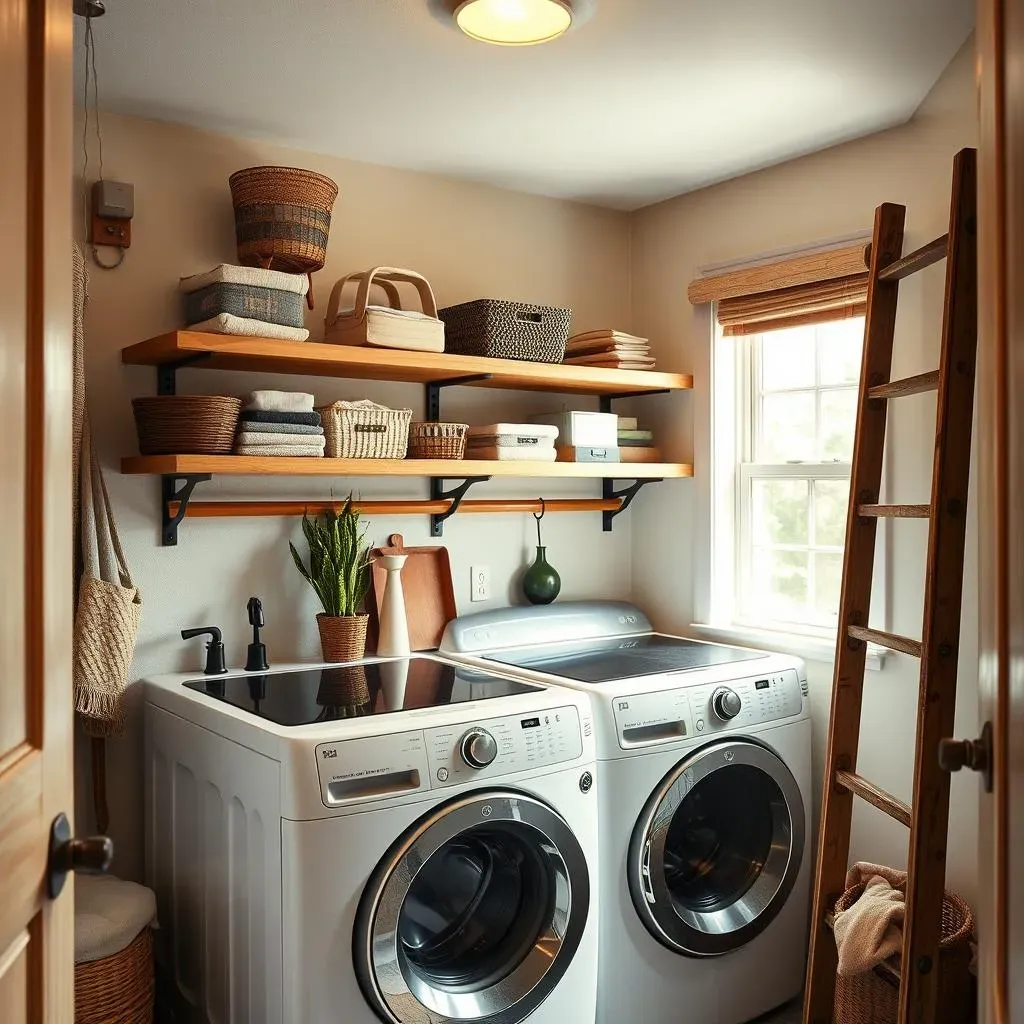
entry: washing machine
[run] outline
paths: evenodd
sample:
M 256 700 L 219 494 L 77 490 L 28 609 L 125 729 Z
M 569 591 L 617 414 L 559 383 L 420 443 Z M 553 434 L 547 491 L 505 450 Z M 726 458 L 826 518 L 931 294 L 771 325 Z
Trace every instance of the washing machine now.
M 525 680 L 554 682 L 590 694 L 594 707 L 601 774 L 599 899 L 601 920 L 597 1020 L 603 1024 L 741 1024 L 782 1004 L 800 993 L 805 973 L 811 871 L 811 745 L 805 667 L 799 659 L 658 634 L 638 608 L 624 603 L 578 602 L 542 609 L 511 609 L 465 617 L 449 624 L 441 650 L 474 664 L 513 669 Z
M 182 1019 L 251 1024 L 520 1024 L 591 1024 L 596 1002 L 598 819 L 593 722 L 587 694 L 531 683 L 491 670 L 474 670 L 430 655 L 337 666 L 296 666 L 262 674 L 170 675 L 145 681 L 146 875 L 159 900 L 158 961 Z

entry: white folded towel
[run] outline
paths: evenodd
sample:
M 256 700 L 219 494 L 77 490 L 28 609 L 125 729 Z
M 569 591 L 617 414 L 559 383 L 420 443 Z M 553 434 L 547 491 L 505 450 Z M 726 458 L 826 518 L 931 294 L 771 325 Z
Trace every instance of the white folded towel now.
M 237 445 L 235 453 L 239 455 L 259 456 L 306 457 L 324 457 L 324 448 L 304 445 L 246 445 Z
M 323 449 L 325 445 L 325 437 L 321 435 L 309 435 L 285 433 L 251 432 L 243 429 L 238 435 L 236 443 L 240 446 L 268 446 L 317 447 Z
M 184 293 L 191 293 L 214 284 L 225 283 L 268 288 L 305 295 L 310 287 L 307 275 L 288 273 L 260 268 L 221 264 L 207 272 L 180 278 L 180 290 Z
M 307 328 L 294 328 L 238 316 L 222 313 L 210 319 L 188 326 L 188 330 L 249 337 L 259 337 L 272 339 L 305 342 L 310 336 Z
M 111 876 L 78 875 L 75 884 L 75 963 L 84 963 L 111 956 L 127 947 L 145 927 L 155 924 L 156 902 L 153 891 L 141 885 Z
M 467 445 L 465 451 L 465 459 L 470 460 L 542 462 L 556 462 L 557 453 L 554 447 L 510 447 L 491 445 Z
M 310 413 L 314 411 L 314 396 L 308 393 L 290 392 L 274 390 L 258 390 L 250 393 L 246 402 L 245 409 L 251 411 L 291 413 Z

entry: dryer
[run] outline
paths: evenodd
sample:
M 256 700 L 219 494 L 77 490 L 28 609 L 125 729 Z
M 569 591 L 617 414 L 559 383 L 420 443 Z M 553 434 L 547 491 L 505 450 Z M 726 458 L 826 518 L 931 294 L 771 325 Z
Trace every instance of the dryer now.
M 457 666 L 433 656 L 213 677 L 174 675 L 146 680 L 147 879 L 159 898 L 159 960 L 189 1018 L 245 1024 L 454 1024 L 458 1022 L 557 1024 L 593 1022 L 596 998 L 598 825 L 593 724 L 587 695 Z
M 542 609 L 512 609 L 464 617 L 449 625 L 441 650 L 476 664 L 515 669 L 523 679 L 552 682 L 589 693 L 594 705 L 600 770 L 600 930 L 598 1023 L 615 1024 L 630 1020 L 651 1024 L 742 1024 L 776 1007 L 800 993 L 805 971 L 811 870 L 811 744 L 805 668 L 800 659 L 658 634 L 638 608 L 624 603 L 578 602 Z

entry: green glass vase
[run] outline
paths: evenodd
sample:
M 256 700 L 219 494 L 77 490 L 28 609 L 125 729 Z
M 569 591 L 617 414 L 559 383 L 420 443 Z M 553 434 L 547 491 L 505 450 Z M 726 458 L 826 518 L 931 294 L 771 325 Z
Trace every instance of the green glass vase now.
M 539 605 L 548 604 L 554 601 L 560 592 L 561 582 L 559 574 L 548 562 L 546 558 L 546 547 L 538 545 L 535 559 L 524 575 L 522 582 L 523 593 L 531 604 Z

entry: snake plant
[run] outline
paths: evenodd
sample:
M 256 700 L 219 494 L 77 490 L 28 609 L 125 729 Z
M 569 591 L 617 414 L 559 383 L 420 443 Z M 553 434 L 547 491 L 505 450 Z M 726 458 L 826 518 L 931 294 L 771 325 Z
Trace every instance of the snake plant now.
M 351 495 L 340 512 L 327 512 L 323 518 L 303 516 L 302 529 L 309 548 L 309 568 L 305 565 L 294 544 L 288 543 L 297 569 L 316 592 L 325 613 L 330 616 L 353 616 L 359 613 L 369 588 L 371 559 L 368 546 L 364 543 L 365 531 L 360 528 L 360 514 L 353 508 Z

